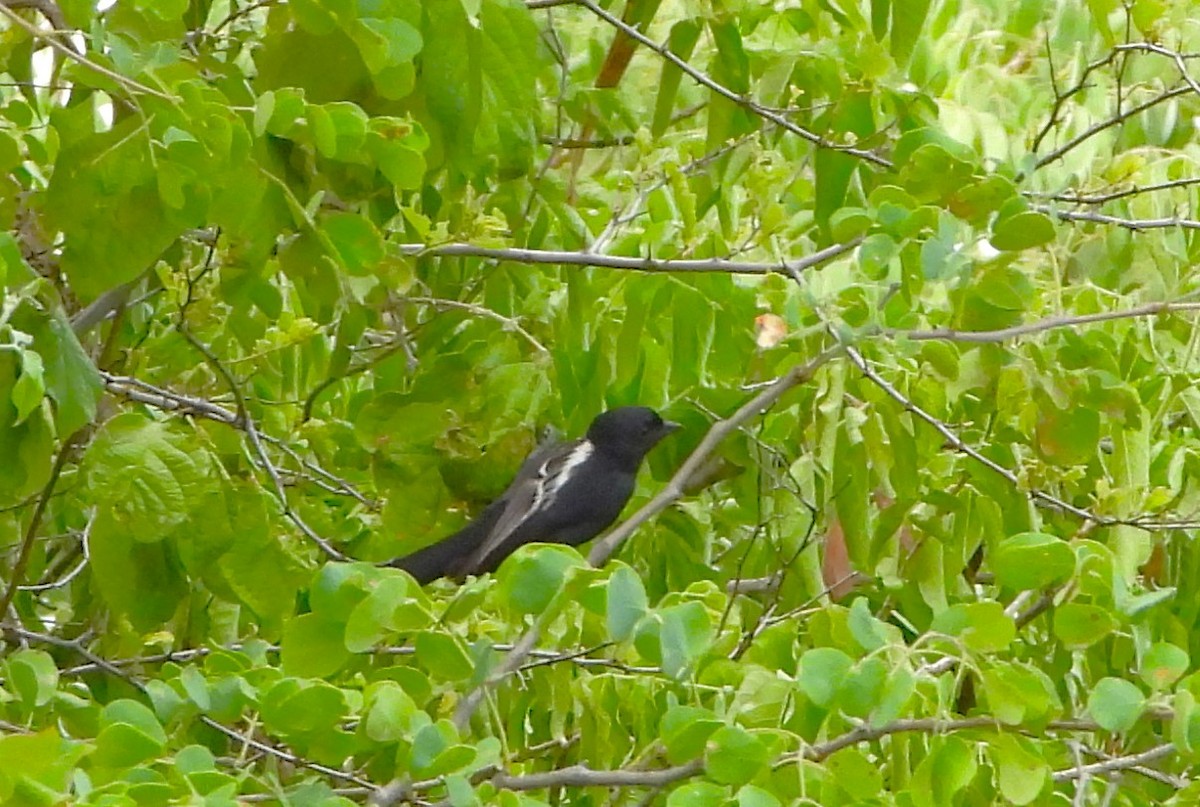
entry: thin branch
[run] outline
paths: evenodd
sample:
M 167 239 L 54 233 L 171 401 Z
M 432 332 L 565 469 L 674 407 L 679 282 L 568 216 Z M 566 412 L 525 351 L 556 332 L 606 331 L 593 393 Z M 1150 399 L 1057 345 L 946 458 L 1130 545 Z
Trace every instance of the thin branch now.
M 140 83 L 93 61 L 78 52 L 71 46 L 62 42 L 61 31 L 46 31 L 29 22 L 9 8 L 6 4 L 0 2 L 0 15 L 19 27 L 35 39 L 44 43 L 68 59 L 76 62 L 89 70 L 110 80 L 131 92 L 149 95 L 175 104 L 179 101 L 176 97 Z
M 237 742 L 280 760 L 315 771 L 324 775 L 361 786 L 370 786 L 369 782 L 353 775 L 319 764 L 245 736 L 201 713 L 197 718 L 205 725 Z M 118 666 L 97 655 L 87 648 L 78 640 L 68 640 L 53 635 L 34 632 L 17 626 L 5 627 L 5 632 L 13 634 L 23 639 L 69 650 L 78 654 L 89 661 L 95 667 L 123 681 L 144 695 L 147 691 L 145 685 L 139 680 L 121 670 Z
M 1132 769 L 1177 753 L 1173 743 L 1165 743 L 1143 752 L 1123 757 L 1118 757 L 1087 765 L 1074 767 L 1055 772 L 1051 775 L 1055 782 L 1069 781 L 1084 776 L 1101 775 L 1119 771 Z
M 1041 143 L 1049 134 L 1058 122 L 1058 117 L 1065 102 L 1075 95 L 1088 87 L 1087 80 L 1091 73 L 1112 63 L 1116 56 L 1116 51 L 1112 51 L 1102 59 L 1086 66 L 1077 84 L 1065 92 L 1060 94 L 1055 84 L 1053 74 L 1051 74 L 1051 83 L 1054 90 L 1055 100 L 1048 120 L 1035 137 L 1032 144 L 1031 151 L 1035 153 L 1039 150 Z M 1046 42 L 1048 58 L 1051 54 L 1049 37 Z
M 241 429 L 245 428 L 237 413 L 205 399 L 180 394 L 130 376 L 119 376 L 102 370 L 100 374 L 109 393 L 165 411 L 195 415 Z M 298 465 L 327 481 L 329 485 L 323 485 L 316 479 L 311 480 L 327 491 L 352 497 L 370 509 L 377 509 L 378 503 L 366 497 L 349 482 L 309 460 L 303 458 L 281 439 L 260 432 L 261 439 L 287 453 Z
M 1039 169 L 1062 158 L 1066 154 L 1087 140 L 1105 130 L 1111 128 L 1140 113 L 1158 104 L 1191 92 L 1191 88 L 1185 85 L 1159 94 L 1137 106 L 1130 108 L 1094 125 L 1072 139 L 1067 143 L 1038 160 L 1034 169 Z
M 739 94 L 718 83 L 673 53 L 669 48 L 650 39 L 635 27 L 629 25 L 599 6 L 592 0 L 576 0 L 576 3 L 647 48 L 653 51 L 698 83 L 733 103 L 819 147 L 847 154 L 865 160 L 888 170 L 893 166 L 890 161 L 871 151 L 838 144 L 799 126 L 786 117 L 759 104 L 747 97 Z
M 909 412 L 933 427 L 956 449 L 1003 477 L 1018 490 L 1022 490 L 1035 503 L 1053 508 L 1099 524 L 1114 524 L 1116 520 L 1096 515 L 1042 491 L 1024 489 L 1017 474 L 985 456 L 976 449 L 968 445 L 947 425 L 919 407 L 878 374 L 855 348 L 847 346 L 846 353 L 850 359 L 868 379 Z
M 483 306 L 456 300 L 426 297 L 405 297 L 406 302 L 431 305 L 441 310 L 455 309 L 493 320 L 501 324 L 504 330 L 514 332 L 522 337 L 541 353 L 548 354 L 549 350 L 530 333 L 522 327 L 517 319 L 508 317 Z
M 834 244 L 801 259 L 768 263 L 762 262 L 736 262 L 719 258 L 690 260 L 663 260 L 645 257 L 609 256 L 570 251 L 553 251 L 518 248 L 492 248 L 463 243 L 451 243 L 438 245 L 400 244 L 396 247 L 401 254 L 412 256 L 436 256 L 477 257 L 492 260 L 531 264 L 570 265 L 653 272 L 714 272 L 740 274 L 782 274 L 790 276 L 836 258 L 857 246 L 861 239 L 855 239 L 849 242 Z
M 1151 42 L 1138 42 L 1136 43 L 1126 43 L 1116 46 L 1115 50 L 1119 52 L 1127 52 L 1138 51 L 1167 57 L 1174 63 L 1181 77 L 1191 90 L 1200 96 L 1200 84 L 1191 76 L 1185 61 L 1186 55 Z
M 693 475 L 702 470 L 708 457 L 726 437 L 738 430 L 741 424 L 774 405 L 787 391 L 809 381 L 821 367 L 844 352 L 844 348 L 839 346 L 824 351 L 809 362 L 793 368 L 727 418 L 712 425 L 703 439 L 664 488 L 654 498 L 621 524 L 596 541 L 589 555 L 589 562 L 596 567 L 602 566 L 623 542 L 644 523 L 681 498 L 686 490 Z
M 1200 229 L 1200 221 L 1177 217 L 1169 217 L 1153 219 L 1130 219 L 1088 211 L 1070 211 L 1060 210 L 1044 205 L 1031 205 L 1032 209 L 1058 218 L 1063 221 L 1074 222 L 1083 222 L 1117 226 L 1134 231 L 1169 228 Z
M 1129 309 L 1070 316 L 1057 316 L 1006 328 L 988 331 L 961 331 L 950 328 L 908 331 L 895 329 L 880 329 L 878 335 L 915 341 L 931 341 L 935 340 L 965 343 L 991 344 L 1004 342 L 1024 336 L 1040 333 L 1060 328 L 1124 319 L 1156 316 L 1168 313 L 1200 311 L 1200 302 L 1163 301 L 1144 305 Z
M 1128 197 L 1164 190 L 1200 184 L 1200 177 L 1190 177 L 1180 179 L 1151 184 L 1142 186 L 1134 185 L 1124 190 L 1105 193 L 1084 194 L 1076 192 L 1071 194 L 1062 193 L 1050 194 L 1031 191 L 1022 192 L 1027 197 L 1047 199 L 1062 203 L 1081 205 L 1098 205 Z
M 63 442 L 47 480 L 38 499 L 25 532 L 18 556 L 12 568 L 10 578 L 0 601 L 0 619 L 8 612 L 17 591 L 21 588 L 24 576 L 41 523 L 50 499 L 67 461 L 76 443 L 84 433 L 84 429 L 76 432 Z
M 294 509 L 288 499 L 284 484 L 276 468 L 267 453 L 255 424 L 249 413 L 243 392 L 231 372 L 204 343 L 194 336 L 184 321 L 185 313 L 181 310 L 181 317 L 177 327 L 178 332 L 196 349 L 224 380 L 237 402 L 238 421 L 247 436 L 255 454 L 267 472 L 284 516 L 331 559 L 346 562 L 347 557 L 311 528 Z
M 575 765 L 555 770 L 518 776 L 499 774 L 490 780 L 499 789 L 518 791 L 537 790 L 558 787 L 661 787 L 702 773 L 704 769 L 704 759 L 698 759 L 681 765 L 657 770 L 595 770 L 582 765 Z
M 1148 767 L 1137 765 L 1128 770 L 1171 787 L 1177 790 L 1184 788 L 1190 784 L 1189 780 L 1183 777 L 1176 776 Z M 1077 746 L 1082 753 L 1100 760 L 1113 760 L 1114 756 L 1078 743 Z
M 637 134 L 626 134 L 607 138 L 586 139 L 566 138 L 544 135 L 539 138 L 540 143 L 556 148 L 573 150 L 586 149 L 601 149 L 628 146 L 636 142 Z M 707 106 L 707 102 L 700 102 L 677 112 L 669 119 L 668 126 L 673 125 L 696 115 Z M 566 0 L 570 4 L 574 4 L 574 0 Z
M 1003 723 L 990 716 L 957 719 L 923 718 L 898 720 L 876 727 L 864 724 L 828 742 L 810 746 L 800 751 L 785 755 L 776 763 L 776 767 L 802 758 L 814 761 L 820 761 L 840 750 L 858 743 L 874 741 L 893 734 L 912 732 L 931 734 L 940 734 L 973 729 L 990 728 L 1002 731 L 1020 731 L 1021 727 Z M 1045 728 L 1051 730 L 1082 731 L 1097 731 L 1099 726 L 1089 721 L 1070 720 L 1050 721 Z

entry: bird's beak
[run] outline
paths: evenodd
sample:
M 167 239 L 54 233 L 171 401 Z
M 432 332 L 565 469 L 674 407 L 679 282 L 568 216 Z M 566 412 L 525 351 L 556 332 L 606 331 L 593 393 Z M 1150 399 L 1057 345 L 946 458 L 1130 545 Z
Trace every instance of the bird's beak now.
M 677 431 L 683 427 L 680 423 L 672 421 L 663 421 L 663 431 L 664 435 Z

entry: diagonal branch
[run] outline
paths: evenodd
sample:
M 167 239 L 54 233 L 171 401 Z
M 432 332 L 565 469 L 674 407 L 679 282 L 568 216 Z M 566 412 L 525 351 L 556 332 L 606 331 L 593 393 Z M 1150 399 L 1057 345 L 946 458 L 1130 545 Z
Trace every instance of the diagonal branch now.
M 821 148 L 837 151 L 865 160 L 888 170 L 893 166 L 890 161 L 871 151 L 841 145 L 827 139 L 796 124 L 783 115 L 769 109 L 727 88 L 695 68 L 662 45 L 651 40 L 635 27 L 629 25 L 600 7 L 592 0 L 576 0 L 576 3 L 662 57 L 698 83 L 733 103 Z

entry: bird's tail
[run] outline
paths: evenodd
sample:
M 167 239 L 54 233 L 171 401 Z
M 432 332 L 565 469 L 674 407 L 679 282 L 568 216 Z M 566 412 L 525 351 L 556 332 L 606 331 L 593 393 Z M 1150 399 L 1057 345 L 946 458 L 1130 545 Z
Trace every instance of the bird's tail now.
M 462 566 L 481 539 L 478 523 L 469 525 L 460 531 L 433 544 L 408 555 L 390 561 L 385 565 L 405 570 L 422 585 L 445 576 L 455 577 L 464 574 Z

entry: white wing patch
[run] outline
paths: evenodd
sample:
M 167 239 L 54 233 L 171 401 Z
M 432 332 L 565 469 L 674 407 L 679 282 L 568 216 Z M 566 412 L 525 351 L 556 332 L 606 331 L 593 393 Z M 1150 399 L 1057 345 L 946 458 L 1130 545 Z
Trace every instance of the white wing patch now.
M 552 505 L 558 494 L 570 479 L 574 470 L 588 459 L 594 451 L 594 445 L 584 438 L 556 467 L 552 467 L 553 459 L 543 463 L 538 472 L 538 484 L 533 503 L 529 511 L 530 515 Z
M 549 458 L 538 467 L 535 477 L 525 484 L 532 485 L 533 490 L 523 496 L 520 490 L 513 491 L 513 499 L 483 544 L 475 550 L 467 564 L 467 568 L 477 568 L 519 527 L 532 516 L 551 506 L 559 493 L 573 476 L 573 471 L 586 461 L 594 452 L 594 444 L 584 438 L 565 456 L 557 455 Z

